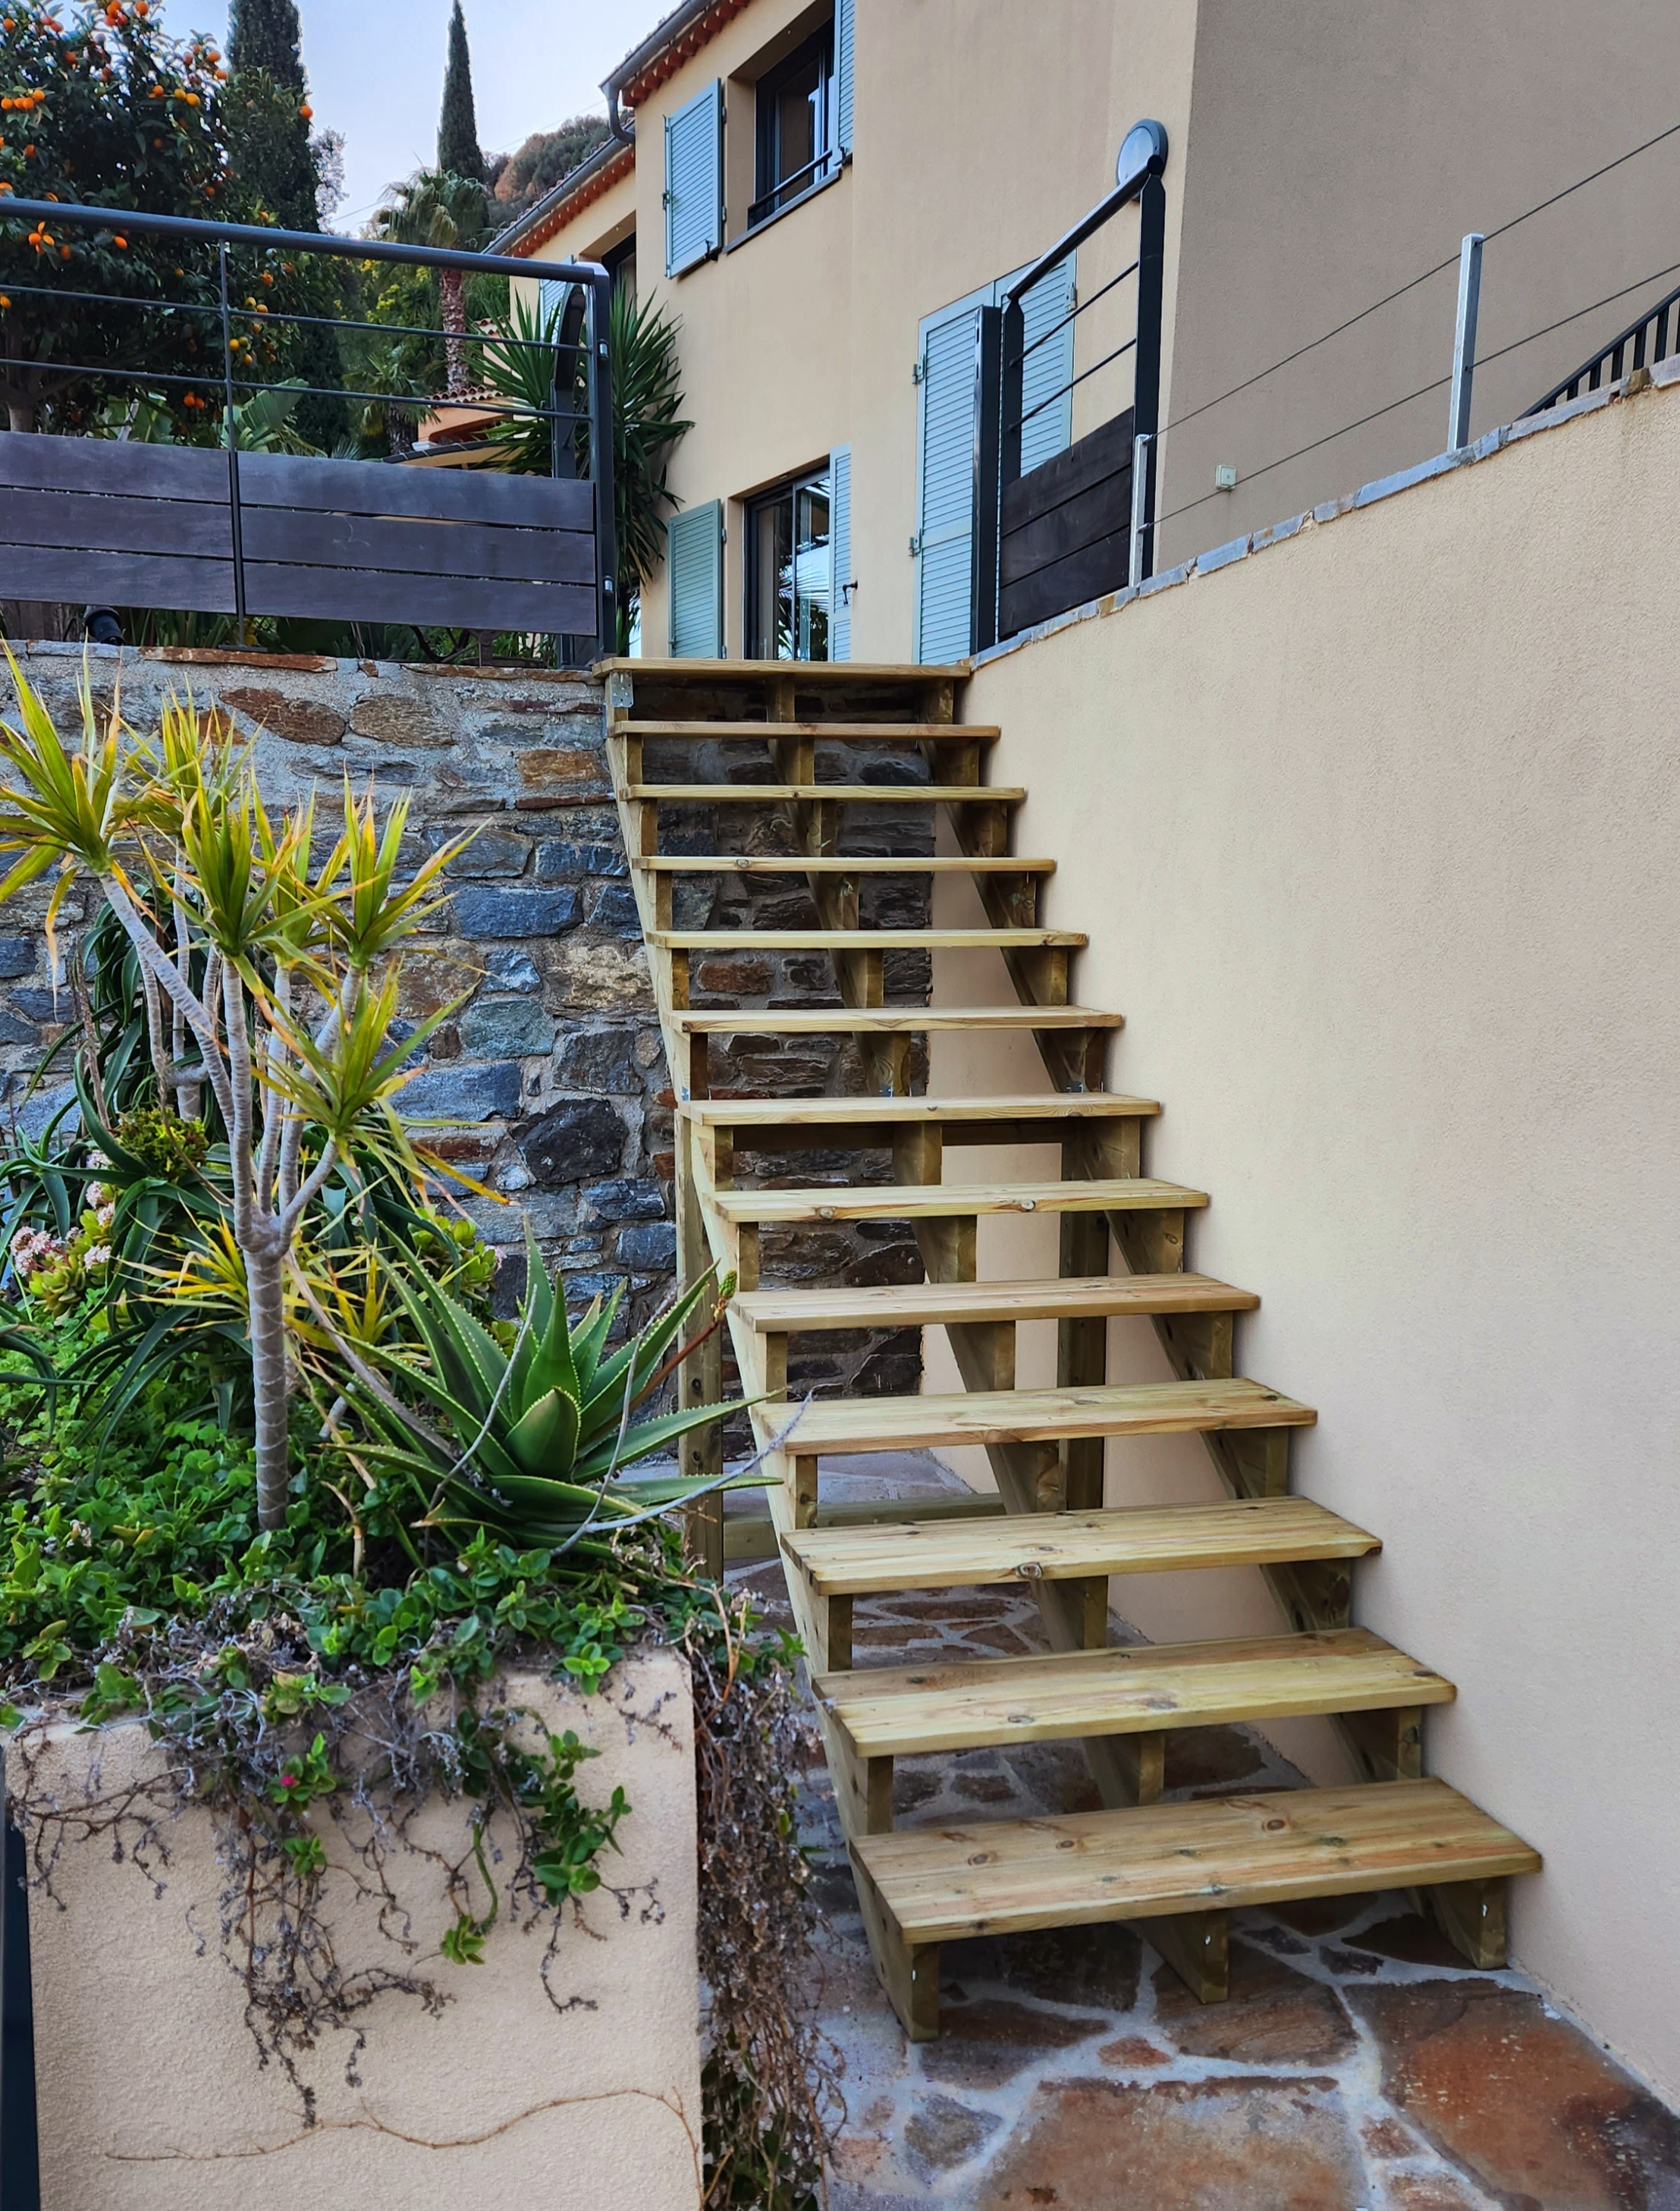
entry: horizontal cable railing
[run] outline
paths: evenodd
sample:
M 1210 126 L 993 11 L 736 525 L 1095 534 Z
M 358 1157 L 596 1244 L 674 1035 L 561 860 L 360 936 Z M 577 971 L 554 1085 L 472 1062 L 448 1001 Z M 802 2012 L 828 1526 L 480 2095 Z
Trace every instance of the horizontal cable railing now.
M 442 278 L 535 278 L 532 264 L 502 255 L 7 197 L 0 205 L 0 238 L 14 246 L 24 224 L 42 276 L 72 239 L 125 251 L 130 233 L 179 242 L 179 294 L 140 287 L 104 289 L 0 278 L 0 382 L 77 409 L 79 429 L 104 394 L 132 396 L 92 415 L 93 434 L 0 439 L 0 486 L 8 491 L 1 533 L 9 598 L 233 616 L 242 640 L 260 615 L 587 641 L 592 651 L 617 647 L 608 273 L 595 264 L 543 264 L 539 274 L 568 286 L 562 311 L 539 324 L 514 317 L 495 330 L 311 312 L 320 302 L 260 297 L 308 256 L 435 272 Z M 442 361 L 433 388 L 391 352 L 380 380 L 319 380 L 319 341 L 302 374 L 267 374 L 312 334 L 336 353 L 340 339 L 372 336 L 388 346 L 420 342 Z M 391 459 L 298 453 L 291 417 L 306 401 L 382 410 Z M 462 409 L 486 435 L 488 468 L 398 467 L 390 461 L 455 459 L 454 452 L 402 445 L 408 422 Z M 60 353 L 51 317 L 37 313 L 36 350 L 19 348 L 14 300 L 100 310 L 100 358 Z M 180 324 L 203 335 L 204 367 L 192 371 L 159 336 Z M 218 451 L 224 473 L 214 480 L 204 463 Z

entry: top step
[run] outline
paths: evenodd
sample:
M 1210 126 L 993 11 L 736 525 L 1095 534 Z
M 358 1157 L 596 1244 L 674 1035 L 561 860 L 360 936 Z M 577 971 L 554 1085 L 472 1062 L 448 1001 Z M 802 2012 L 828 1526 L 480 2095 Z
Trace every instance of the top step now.
M 999 726 L 930 722 L 787 722 L 784 721 L 629 719 L 614 724 L 610 733 L 616 737 L 764 742 L 773 740 L 819 739 L 846 742 L 991 744 L 1000 737 Z
M 767 680 L 791 681 L 803 688 L 897 688 L 966 680 L 971 671 L 967 660 L 946 663 L 893 663 L 742 659 L 715 661 L 691 658 L 648 658 L 616 656 L 597 661 L 591 672 L 600 676 L 621 674 L 667 681 L 676 681 L 700 689 L 745 683 L 761 684 Z
M 943 785 L 895 781 L 882 783 L 820 783 L 807 784 L 713 783 L 684 785 L 640 783 L 623 789 L 617 794 L 628 802 L 691 804 L 822 803 L 1015 806 L 1024 803 L 1028 794 L 1023 787 L 980 784 Z

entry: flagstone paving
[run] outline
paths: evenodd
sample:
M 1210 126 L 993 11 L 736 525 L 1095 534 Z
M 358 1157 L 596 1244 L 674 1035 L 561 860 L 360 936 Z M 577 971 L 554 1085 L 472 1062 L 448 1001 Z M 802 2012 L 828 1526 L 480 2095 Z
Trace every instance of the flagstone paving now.
M 864 1941 L 828 1776 L 814 1738 L 804 1815 L 822 1918 L 823 2023 L 841 2056 L 846 2114 L 835 2154 L 831 2211 L 1680 2211 L 1680 2120 L 1520 1973 L 1472 1972 L 1400 1895 L 1354 1898 L 1235 1915 L 1230 2001 L 1202 2008 L 1135 1932 L 1115 1925 L 948 1945 L 943 1952 L 941 2039 L 912 2047 L 878 1987 Z M 901 1763 L 895 1790 L 905 1821 L 1094 1808 L 1099 1802 L 1077 1748 L 1052 1744 Z M 961 1591 L 858 1603 L 853 1638 L 858 1664 L 1042 1649 L 1031 1596 Z M 1289 1784 L 1300 1777 L 1257 1735 L 1234 1728 L 1203 1729 L 1169 1739 L 1168 1795 L 1194 1796 Z M 940 1491 L 955 1484 L 931 1459 L 824 1464 L 824 1499 Z M 772 1616 L 787 1617 L 779 1566 L 735 1571 Z M 1115 1620 L 1115 1640 L 1139 1639 Z

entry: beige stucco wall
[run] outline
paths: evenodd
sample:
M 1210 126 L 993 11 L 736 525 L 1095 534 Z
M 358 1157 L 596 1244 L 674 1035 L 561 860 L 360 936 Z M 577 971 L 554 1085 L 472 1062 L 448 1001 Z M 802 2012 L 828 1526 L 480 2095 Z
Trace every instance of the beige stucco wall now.
M 218 1875 L 205 1815 L 189 1813 L 163 1832 L 170 1857 L 160 1895 L 132 1863 L 114 1863 L 109 1839 L 65 1845 L 53 1879 L 62 1912 L 38 1892 L 30 1899 L 44 2211 L 297 2211 L 322 2203 L 438 2211 L 514 2204 L 565 2211 L 691 2211 L 700 2200 L 700 2126 L 693 1716 L 683 1663 L 668 1651 L 626 1661 L 592 1698 L 530 1675 L 508 1681 L 509 1699 L 530 1705 L 555 1730 L 571 1728 L 602 1753 L 578 1775 L 585 1802 L 605 1802 L 622 1784 L 633 1806 L 603 1876 L 627 1895 L 625 1910 L 603 1889 L 561 1932 L 545 1994 L 541 1970 L 550 1923 L 511 1927 L 506 1894 L 479 1966 L 451 1966 L 436 1949 L 451 1920 L 435 1863 L 393 1854 L 390 1869 L 418 1945 L 408 1959 L 373 1929 L 370 1899 L 352 1898 L 342 1838 L 324 1817 L 339 1959 L 348 1971 L 403 1966 L 436 1980 L 449 1999 L 437 2017 L 411 1997 L 388 1994 L 363 2014 L 358 2086 L 345 2082 L 352 2036 L 330 2033 L 300 2064 L 319 2099 L 312 2129 L 279 2066 L 261 2069 L 243 2018 L 243 1989 L 218 1952 Z M 84 1801 L 94 1761 L 106 1792 L 157 1755 L 136 1723 L 59 1735 L 41 1770 L 60 1802 Z M 458 1857 L 466 1844 L 466 1806 L 428 1806 L 412 1830 L 417 1842 Z
M 1002 724 L 992 777 L 1030 786 L 1016 848 L 1058 859 L 1043 918 L 1090 931 L 1075 995 L 1125 1014 L 1108 1081 L 1162 1100 L 1144 1167 L 1212 1193 L 1191 1229 L 1190 1264 L 1261 1293 L 1260 1311 L 1239 1321 L 1239 1369 L 1316 1405 L 1320 1425 L 1296 1439 L 1295 1486 L 1380 1534 L 1385 1550 L 1357 1570 L 1355 1615 L 1454 1679 L 1460 1701 L 1428 1717 L 1429 1764 L 1543 1850 L 1547 1870 L 1515 1886 L 1515 1953 L 1671 2097 L 1680 2092 L 1680 1887 L 1673 1829 L 1680 1791 L 1680 1639 L 1675 1633 L 1680 1408 L 1680 1027 L 1673 573 L 1665 549 L 1680 480 L 1680 385 L 1620 401 L 1210 574 L 1067 627 L 982 667 L 965 691 L 964 716 Z M 1131 1578 L 1116 1598 L 1149 1634 L 1217 1633 L 1273 1617 L 1258 1584 L 1234 1576 L 1176 1589 Z M 1111 1449 L 1111 1503 L 1216 1494 L 1200 1446 L 1168 1439 Z M 1046 1087 L 1030 1047 L 979 1058 L 957 1037 L 935 1039 L 931 1090 Z M 1113 1379 L 1166 1378 L 1151 1339 L 1114 1324 Z M 1004 984 L 939 954 L 938 996 L 976 1003 Z M 1054 1253 L 989 1237 L 985 1269 L 1054 1269 Z M 1043 1377 L 1054 1345 L 1038 1344 L 1021 1374 Z M 949 1178 L 986 1172 L 985 1156 L 962 1154 Z M 928 1386 L 954 1385 L 936 1342 Z M 938 919 L 976 919 L 953 893 Z
M 1664 0 L 1615 0 L 1593 12 L 1590 36 L 1567 0 L 1326 8 L 1301 0 L 856 0 L 855 159 L 839 182 L 715 260 L 670 283 L 663 277 L 664 118 L 716 77 L 726 80 L 729 238 L 745 221 L 755 70 L 819 13 L 804 0 L 755 0 L 637 109 L 639 280 L 682 316 L 683 384 L 696 427 L 676 452 L 671 482 L 686 503 L 741 496 L 852 445 L 854 657 L 901 660 L 913 651 L 918 400 L 911 379 L 921 318 L 1039 254 L 1109 188 L 1120 139 L 1139 117 L 1157 117 L 1170 133 L 1162 406 L 1171 423 L 1455 251 L 1465 230 L 1498 226 L 1671 123 L 1680 17 Z M 1159 512 L 1199 502 L 1163 528 L 1157 566 L 1434 453 L 1444 444 L 1447 403 L 1440 388 L 1282 469 L 1267 464 L 1447 373 L 1457 284 L 1450 270 L 1343 337 L 1168 436 L 1162 449 Z M 1668 266 L 1680 153 L 1677 138 L 1487 247 L 1480 351 L 1483 356 Z M 1648 284 L 1482 372 L 1475 427 L 1510 419 L 1663 288 Z M 543 258 L 588 252 L 620 228 L 631 188 L 621 184 L 541 248 Z M 1080 432 L 1129 402 L 1125 364 L 1081 386 L 1074 425 Z M 1080 253 L 1080 296 L 1090 296 L 1136 227 L 1131 217 Z M 743 530 L 733 506 L 726 554 L 728 651 L 741 651 Z M 1078 325 L 1081 368 L 1117 342 L 1113 300 Z M 644 650 L 665 651 L 669 618 L 662 576 L 644 602 Z M 1236 494 L 1212 496 L 1216 461 L 1240 468 Z

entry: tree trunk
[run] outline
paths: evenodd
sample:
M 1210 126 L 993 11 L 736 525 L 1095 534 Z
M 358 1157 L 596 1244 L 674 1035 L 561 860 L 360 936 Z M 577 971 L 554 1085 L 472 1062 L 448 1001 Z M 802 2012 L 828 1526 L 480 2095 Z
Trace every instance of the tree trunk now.
M 450 269 L 440 271 L 440 284 L 443 324 L 448 335 L 446 339 L 446 392 L 452 398 L 464 394 L 468 390 L 464 275 L 461 270 Z
M 282 1257 L 278 1251 L 246 1251 L 246 1262 L 255 1403 L 256 1469 L 259 1525 L 264 1531 L 281 1530 L 285 1524 L 289 1477 L 287 1357 L 282 1287 Z

